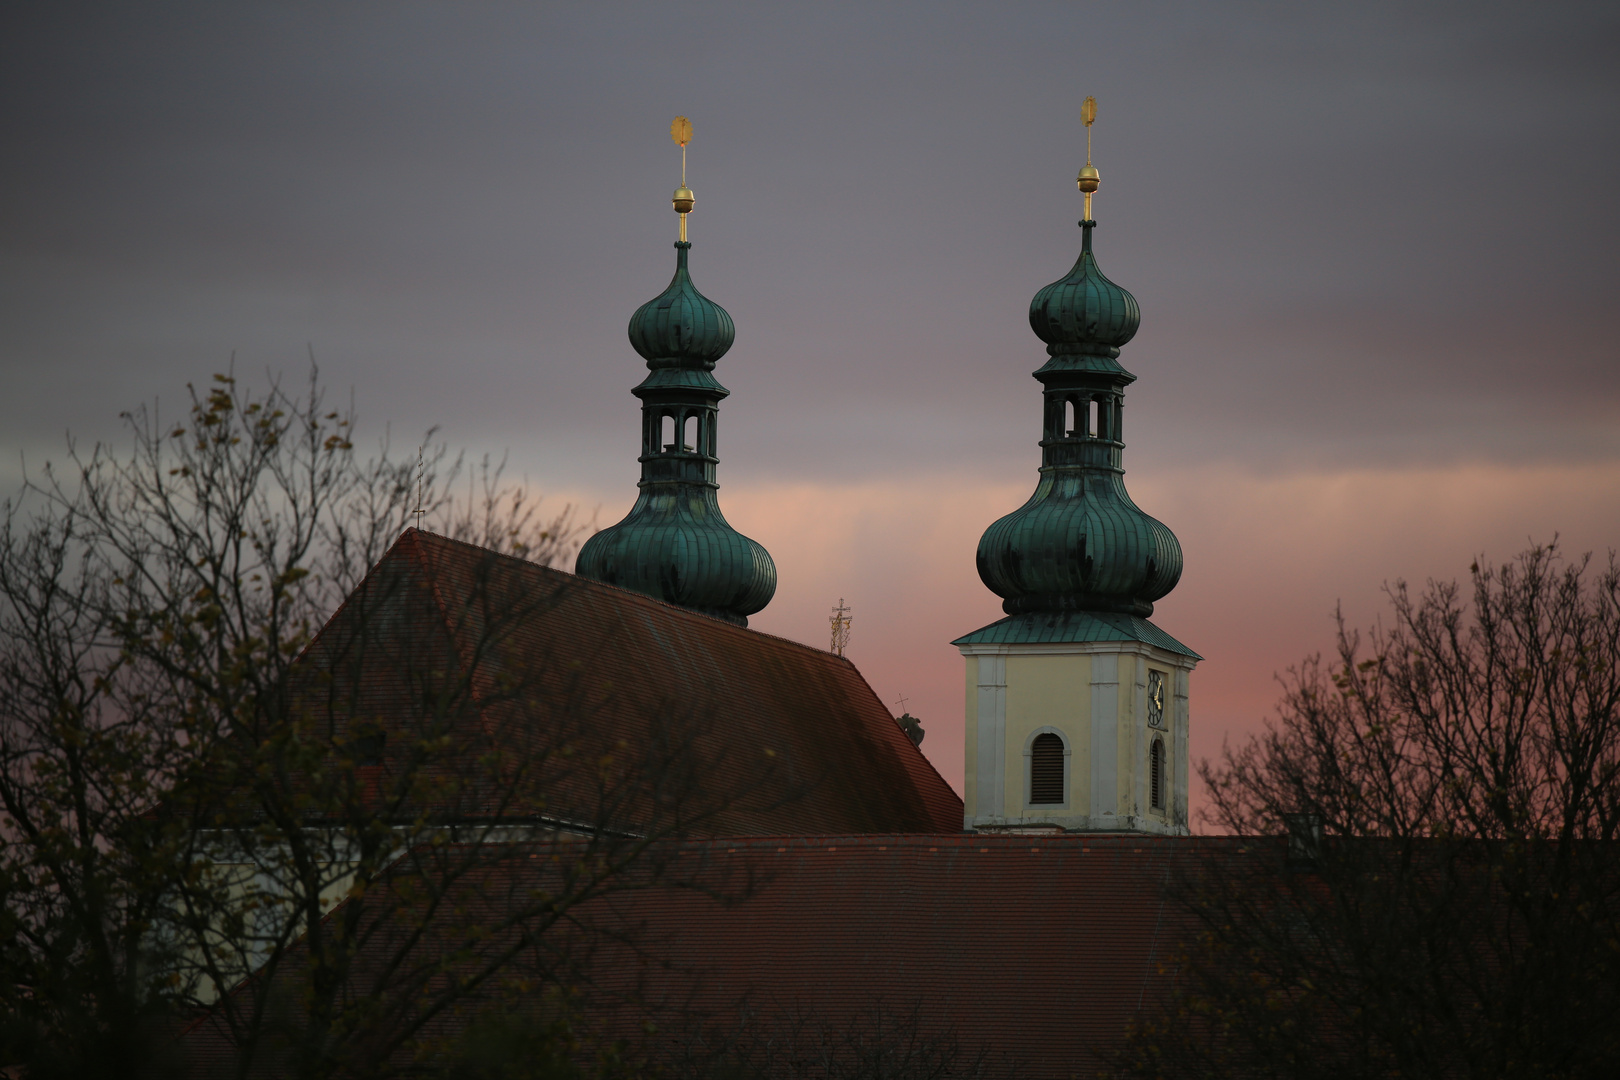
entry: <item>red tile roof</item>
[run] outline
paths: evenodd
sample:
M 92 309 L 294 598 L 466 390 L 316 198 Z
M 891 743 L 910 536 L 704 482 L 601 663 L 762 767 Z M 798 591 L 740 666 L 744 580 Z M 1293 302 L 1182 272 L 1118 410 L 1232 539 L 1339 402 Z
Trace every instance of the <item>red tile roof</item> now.
M 304 697 L 329 691 L 333 680 L 318 677 L 344 668 L 362 636 L 371 642 L 358 663 L 358 712 L 394 728 L 423 706 L 427 674 L 450 667 L 471 675 L 472 699 L 455 706 L 469 742 L 477 732 L 510 744 L 546 745 L 550 724 L 573 725 L 603 746 L 644 746 L 674 722 L 691 736 L 711 791 L 743 790 L 767 775 L 764 784 L 699 828 L 706 834 L 932 832 L 961 829 L 962 802 L 898 726 L 851 662 L 832 654 L 665 604 L 645 596 L 413 529 L 400 538 L 322 631 L 298 665 Z M 587 797 L 575 792 L 576 812 L 588 814 Z
M 956 833 L 941 835 L 782 836 L 686 842 L 676 862 L 691 861 L 685 882 L 753 879 L 762 883 L 751 897 L 730 906 L 694 888 L 652 888 L 615 893 L 581 909 L 571 924 L 597 929 L 589 976 L 602 1001 L 631 1001 L 620 1025 L 597 1014 L 596 1023 L 636 1032 L 649 1017 L 672 1039 L 689 1035 L 691 1017 L 702 1016 L 722 1032 L 745 1011 L 768 1022 L 774 1015 L 805 1017 L 836 1030 L 882 1006 L 890 1015 L 917 1015 L 919 1035 L 950 1034 L 970 1057 L 979 1052 L 1028 1078 L 1096 1077 L 1122 1045 L 1130 1022 L 1150 1015 L 1175 985 L 1175 952 L 1197 932 L 1187 915 L 1163 892 L 1172 874 L 1201 860 L 1240 856 L 1246 845 L 1234 839 L 1113 835 L 995 836 Z M 543 885 L 548 861 L 531 857 L 534 845 L 512 845 L 494 877 L 481 880 L 476 899 L 444 907 L 496 922 L 501 897 Z M 195 1061 L 226 1061 L 219 1031 L 204 1023 L 188 1039 Z
M 1106 1055 L 1120 1049 L 1128 1023 L 1165 998 L 1174 976 L 1169 960 L 1194 929 L 1162 891 L 1176 863 L 1237 851 L 1231 840 L 1121 836 L 994 836 L 930 835 L 762 838 L 691 846 L 694 853 L 745 861 L 770 879 L 758 894 L 729 910 L 688 893 L 632 895 L 625 913 L 671 965 L 665 990 L 673 1002 L 697 987 L 696 1003 L 719 1010 L 747 995 L 754 1008 L 783 1007 L 839 1022 L 880 1002 L 893 1011 L 917 1008 L 923 1024 L 951 1029 L 966 1049 L 989 1048 L 994 1058 L 1016 1061 L 1018 1075 L 1032 1077 L 1095 1076 Z M 617 968 L 604 963 L 597 973 L 602 985 L 647 976 L 626 958 Z

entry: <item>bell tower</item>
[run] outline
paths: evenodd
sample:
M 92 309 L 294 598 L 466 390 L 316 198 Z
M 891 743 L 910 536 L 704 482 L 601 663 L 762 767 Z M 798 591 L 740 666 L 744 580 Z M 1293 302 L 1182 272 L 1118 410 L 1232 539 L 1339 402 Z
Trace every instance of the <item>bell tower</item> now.
M 966 660 L 965 828 L 974 829 L 1056 829 L 1186 834 L 1189 676 L 1200 657 L 1149 621 L 1155 603 L 1175 587 L 1182 571 L 1181 547 L 1170 529 L 1138 508 L 1125 490 L 1122 459 L 1125 388 L 1136 378 L 1119 363 L 1120 351 L 1140 326 L 1136 298 L 1102 274 L 1093 250 L 1092 198 L 1101 183 L 1089 152 L 1096 100 L 1087 97 L 1082 116 L 1087 132 L 1087 160 L 1077 180 L 1085 202 L 1080 255 L 1070 273 L 1036 293 L 1028 316 L 1050 359 L 1033 374 L 1043 387 L 1042 456 L 1037 489 L 1021 508 L 991 524 L 980 540 L 976 560 L 980 578 L 1001 598 L 1008 617 L 954 641 Z
M 734 343 L 734 325 L 729 313 L 699 292 L 690 275 L 687 218 L 695 206 L 695 195 L 686 183 L 685 158 L 692 127 L 686 117 L 677 117 L 670 132 L 682 149 L 682 181 L 671 201 L 680 218 L 675 274 L 665 291 L 639 308 L 629 322 L 629 340 L 651 372 L 632 392 L 642 401 L 639 497 L 624 520 L 593 535 L 582 547 L 576 561 L 576 574 L 633 590 L 746 627 L 748 617 L 767 606 L 776 588 L 775 564 L 762 545 L 731 528 L 718 507 L 718 405 L 730 392 L 712 375 L 716 364 Z

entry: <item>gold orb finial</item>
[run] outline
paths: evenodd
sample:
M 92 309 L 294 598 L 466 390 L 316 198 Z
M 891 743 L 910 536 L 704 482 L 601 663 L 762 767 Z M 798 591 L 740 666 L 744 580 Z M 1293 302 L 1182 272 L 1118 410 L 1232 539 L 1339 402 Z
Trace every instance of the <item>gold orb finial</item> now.
M 1091 220 L 1091 202 L 1093 193 L 1100 187 L 1100 173 L 1091 163 L 1091 129 L 1096 117 L 1096 98 L 1088 95 L 1084 100 L 1081 111 L 1081 118 L 1086 130 L 1086 164 L 1080 169 L 1077 179 L 1077 186 L 1084 196 L 1084 220 Z
M 686 217 L 695 207 L 695 194 L 686 182 L 686 148 L 692 137 L 692 126 L 690 120 L 683 116 L 676 116 L 671 125 L 671 138 L 681 147 L 682 161 L 682 176 L 681 183 L 672 196 L 672 207 L 680 217 L 680 241 L 684 243 L 687 239 Z

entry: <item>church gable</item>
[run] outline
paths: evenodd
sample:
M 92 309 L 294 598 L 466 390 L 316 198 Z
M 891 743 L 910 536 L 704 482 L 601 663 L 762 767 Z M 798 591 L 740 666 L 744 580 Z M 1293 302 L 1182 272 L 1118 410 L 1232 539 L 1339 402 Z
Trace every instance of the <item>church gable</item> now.
M 577 755 L 617 754 L 624 761 L 646 753 L 684 754 L 680 764 L 708 794 L 693 831 L 715 835 L 934 831 L 959 828 L 962 803 L 897 725 L 853 665 L 843 658 L 652 600 L 645 596 L 418 531 L 408 530 L 337 613 L 298 665 L 294 697 L 351 729 L 382 772 L 396 768 L 424 720 L 437 716 L 463 745 L 449 752 L 509 754 L 516 767 L 542 755 L 558 755 L 546 815 L 588 820 L 597 810 L 588 771 L 564 766 Z

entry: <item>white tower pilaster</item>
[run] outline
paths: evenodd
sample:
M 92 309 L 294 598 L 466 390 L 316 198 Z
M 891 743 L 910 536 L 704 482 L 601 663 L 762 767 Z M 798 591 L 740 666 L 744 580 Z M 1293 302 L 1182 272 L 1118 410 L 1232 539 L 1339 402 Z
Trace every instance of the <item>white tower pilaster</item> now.
M 1188 687 L 1196 656 L 1143 641 L 1026 642 L 975 642 L 965 639 L 957 643 L 966 661 L 966 716 L 965 827 L 971 829 L 1060 829 L 1182 835 L 1188 831 L 1187 782 Z M 1036 774 L 1043 752 L 1049 769 L 1055 749 L 1050 735 L 1061 741 L 1061 782 L 1055 791 L 1050 781 L 1041 791 Z M 1154 777 L 1154 754 L 1158 754 L 1158 779 Z

